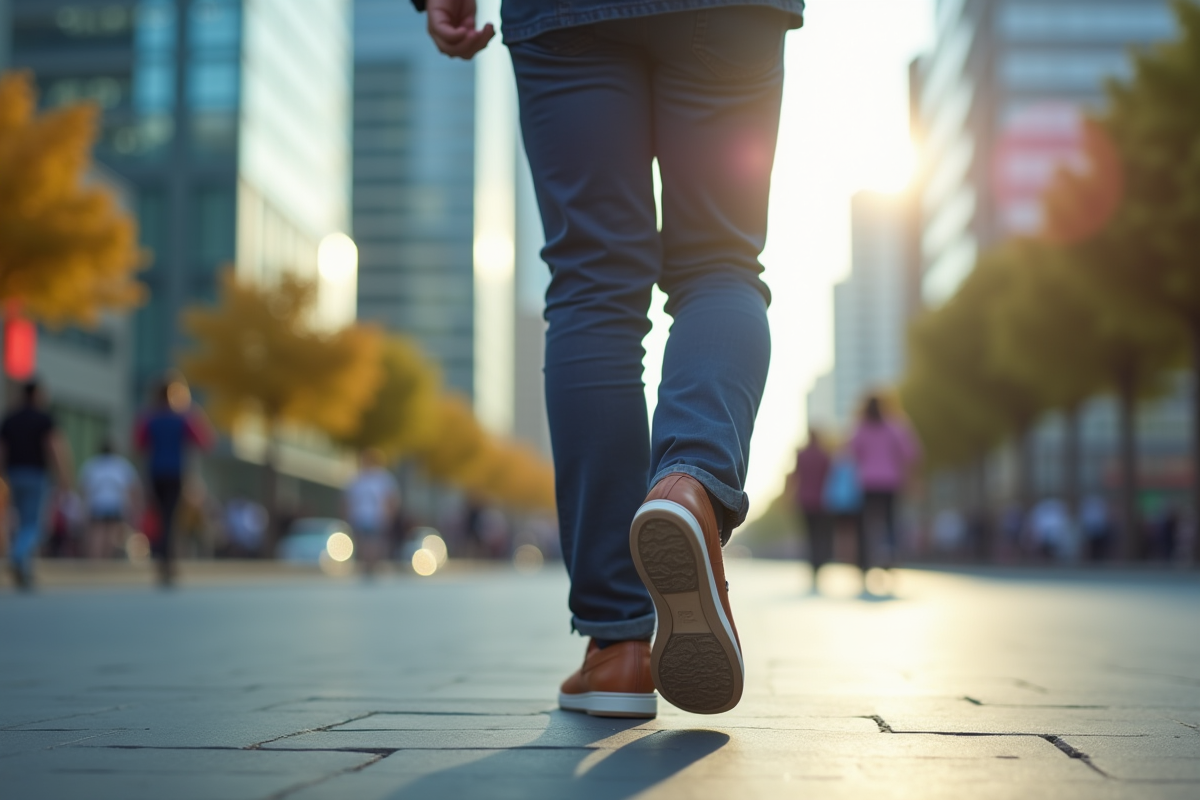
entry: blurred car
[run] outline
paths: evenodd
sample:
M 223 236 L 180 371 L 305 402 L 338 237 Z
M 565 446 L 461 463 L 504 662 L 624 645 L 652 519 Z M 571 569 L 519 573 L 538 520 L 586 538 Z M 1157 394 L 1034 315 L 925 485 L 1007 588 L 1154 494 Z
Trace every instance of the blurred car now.
M 323 567 L 332 563 L 342 564 L 350 562 L 354 557 L 354 547 L 350 532 L 351 528 L 346 521 L 334 518 L 309 517 L 298 519 L 291 524 L 286 535 L 278 545 L 278 557 L 282 560 L 293 563 L 315 564 Z

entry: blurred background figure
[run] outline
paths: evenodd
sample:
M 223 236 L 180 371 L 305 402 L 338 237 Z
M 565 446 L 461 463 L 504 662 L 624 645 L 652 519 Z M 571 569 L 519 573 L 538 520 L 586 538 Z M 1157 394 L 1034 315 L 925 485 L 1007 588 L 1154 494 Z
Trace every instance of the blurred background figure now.
M 1083 500 L 1079 513 L 1079 521 L 1086 560 L 1097 562 L 1106 560 L 1109 556 L 1114 531 L 1107 501 L 1100 494 L 1090 494 Z
M 356 553 L 366 576 L 371 576 L 380 560 L 386 557 L 393 525 L 400 508 L 400 491 L 396 479 L 383 465 L 382 455 L 376 449 L 368 449 L 361 452 L 359 472 L 344 489 L 344 513 L 353 530 Z
M 261 504 L 242 497 L 235 497 L 226 503 L 224 511 L 224 524 L 226 539 L 224 555 L 228 557 L 241 558 L 261 556 L 268 519 L 267 512 Z
M 152 539 L 152 549 L 158 564 L 160 585 L 169 586 L 174 581 L 173 540 L 175 516 L 182 493 L 184 473 L 188 454 L 192 449 L 207 449 L 215 437 L 206 417 L 198 407 L 192 405 L 189 390 L 181 381 L 165 380 L 157 391 L 153 405 L 143 414 L 136 424 L 134 436 L 137 449 L 145 454 L 157 521 L 157 536 Z
M 794 488 L 796 506 L 803 520 L 809 543 L 809 556 L 813 574 L 813 590 L 815 593 L 817 574 L 821 567 L 832 559 L 833 525 L 824 503 L 824 491 L 831 464 L 830 454 L 824 447 L 820 433 L 814 428 L 809 428 L 807 444 L 797 454 L 794 476 L 796 484 Z
M 89 558 L 108 558 L 122 551 L 127 520 L 140 518 L 142 511 L 142 497 L 141 484 L 136 471 L 129 461 L 115 452 L 112 443 L 106 440 L 102 443 L 98 454 L 87 460 L 80 469 L 79 486 L 82 493 L 87 521 L 83 554 Z
M 1038 558 L 1046 560 L 1064 560 L 1073 554 L 1073 528 L 1069 510 L 1065 502 L 1056 498 L 1047 498 L 1040 501 L 1031 509 L 1028 519 L 1028 534 L 1030 549 Z
M 860 562 L 873 566 L 875 549 L 882 541 L 883 553 L 882 562 L 885 567 L 892 567 L 897 557 L 896 496 L 905 486 L 910 471 L 921 453 L 916 438 L 904 422 L 896 418 L 885 418 L 880 397 L 868 396 L 860 422 L 851 440 L 849 449 L 856 465 L 864 495 L 861 546 L 865 553 L 860 553 Z
M 10 564 L 16 585 L 24 591 L 33 587 L 32 562 L 38 550 L 52 471 L 63 489 L 70 487 L 70 453 L 66 443 L 57 430 L 53 417 L 44 410 L 45 396 L 38 382 L 32 379 L 23 386 L 20 405 L 0 422 L 0 459 L 8 484 L 12 507 L 18 516 L 10 548 Z

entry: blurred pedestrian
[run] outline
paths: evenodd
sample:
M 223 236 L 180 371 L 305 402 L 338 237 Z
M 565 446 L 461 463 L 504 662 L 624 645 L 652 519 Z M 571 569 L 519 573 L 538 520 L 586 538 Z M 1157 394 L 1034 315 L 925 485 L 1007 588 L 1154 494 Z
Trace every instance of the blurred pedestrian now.
M 347 485 L 343 491 L 345 515 L 353 530 L 356 551 L 365 575 L 371 576 L 380 560 L 387 556 L 387 550 L 393 525 L 400 507 L 400 491 L 396 479 L 383 465 L 382 455 L 375 449 L 367 449 L 360 454 L 360 471 Z
M 16 585 L 23 590 L 31 589 L 33 580 L 32 565 L 39 548 L 52 473 L 62 489 L 70 489 L 70 449 L 58 431 L 54 419 L 45 409 L 45 394 L 37 380 L 31 380 L 22 387 L 20 405 L 0 422 L 0 464 L 7 479 L 12 505 L 18 517 L 15 533 L 10 544 L 10 565 Z
M 796 483 L 795 490 L 795 502 L 803 520 L 808 539 L 814 591 L 816 590 L 816 578 L 821 567 L 832 559 L 833 523 L 824 501 L 824 493 L 832 459 L 823 444 L 821 434 L 814 428 L 809 427 L 807 444 L 797 454 L 794 474 Z
M 860 422 L 850 443 L 850 451 L 858 468 L 859 478 L 864 491 L 863 527 L 865 544 L 869 559 L 873 547 L 881 538 L 885 552 L 883 566 L 892 566 L 898 554 L 896 519 L 896 502 L 898 494 L 906 484 L 910 470 L 919 457 L 920 449 L 915 437 L 907 426 L 900 419 L 885 419 L 881 399 L 870 395 L 866 400 Z
M 180 381 L 166 379 L 157 389 L 153 404 L 137 421 L 134 434 L 136 448 L 145 454 L 147 470 L 157 518 L 158 536 L 152 540 L 152 549 L 158 565 L 160 583 L 165 587 L 172 584 L 175 576 L 173 542 L 175 516 L 181 496 L 188 453 L 194 449 L 208 449 L 215 438 L 206 417 L 200 409 L 192 404 L 187 386 Z
M 1063 560 L 1069 553 L 1073 534 L 1069 509 L 1064 501 L 1056 498 L 1045 498 L 1033 506 L 1027 519 L 1030 550 L 1040 558 L 1048 560 Z
M 552 271 L 546 301 L 545 391 L 555 461 L 557 501 L 574 631 L 591 638 L 581 668 L 563 684 L 559 703 L 564 709 L 614 716 L 655 716 L 655 693 L 687 711 L 718 714 L 738 704 L 745 670 L 729 603 L 721 549 L 749 509 L 744 487 L 751 436 L 769 365 L 768 289 L 761 277 L 770 181 L 780 116 L 785 32 L 800 26 L 804 0 L 702 0 L 650 3 L 640 0 L 578 0 L 569 4 L 505 0 L 500 12 L 516 78 L 522 133 L 545 232 L 544 258 Z M 491 25 L 477 31 L 475 0 L 428 0 L 430 34 L 441 51 L 469 59 L 493 37 Z M 647 430 L 641 343 L 651 327 L 647 315 L 655 283 L 666 293 L 671 325 L 652 430 Z M 662 222 L 658 226 L 653 171 L 656 158 L 661 176 Z M 681 591 L 692 598 L 684 616 L 666 600 Z
M 1083 500 L 1079 513 L 1079 522 L 1084 544 L 1086 558 L 1090 561 L 1097 562 L 1106 560 L 1109 554 L 1114 532 L 1108 505 L 1104 497 L 1098 494 L 1090 494 Z
M 115 451 L 111 442 L 106 440 L 101 445 L 98 454 L 87 460 L 80 469 L 79 483 L 83 496 L 87 521 L 84 552 L 88 558 L 112 557 L 122 546 L 127 520 L 140 517 L 142 502 L 141 484 L 135 469 L 129 461 Z

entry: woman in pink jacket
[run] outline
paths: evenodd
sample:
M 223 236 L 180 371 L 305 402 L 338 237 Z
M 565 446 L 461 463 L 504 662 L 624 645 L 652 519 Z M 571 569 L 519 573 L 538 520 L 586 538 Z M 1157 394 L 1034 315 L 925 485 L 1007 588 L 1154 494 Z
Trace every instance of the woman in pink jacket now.
M 869 535 L 879 530 L 881 523 L 887 548 L 886 564 L 890 566 L 897 552 L 895 514 L 896 495 L 904 486 L 910 469 L 920 456 L 920 447 L 913 433 L 901 420 L 884 418 L 879 397 L 872 396 L 867 399 L 861 421 L 850 443 L 850 451 L 857 467 L 859 481 L 864 493 L 863 528 L 866 542 L 877 541 L 877 537 Z M 860 555 L 860 561 L 866 565 L 867 560 Z

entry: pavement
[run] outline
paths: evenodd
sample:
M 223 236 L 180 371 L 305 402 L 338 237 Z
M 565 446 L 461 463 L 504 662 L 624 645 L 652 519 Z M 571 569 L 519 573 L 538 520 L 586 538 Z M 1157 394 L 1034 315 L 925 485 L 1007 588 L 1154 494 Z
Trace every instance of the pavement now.
M 1087 798 L 1200 798 L 1200 580 L 1196 573 L 897 572 L 889 597 L 861 598 L 850 568 L 832 567 L 813 594 L 804 565 L 736 560 L 728 572 L 746 657 L 747 689 L 740 707 L 716 718 L 686 714 L 662 703 L 656 721 L 602 720 L 555 710 L 556 686 L 582 659 L 583 641 L 568 635 L 564 579 L 557 565 L 530 575 L 504 569 L 449 570 L 429 578 L 392 576 L 370 583 L 300 573 L 264 580 L 251 570 L 237 580 L 210 580 L 187 570 L 181 587 L 168 593 L 137 584 L 50 586 L 29 597 L 0 590 L 0 795 L 7 800 L 74 798 L 270 799 L 565 798 L 589 800 L 715 798 Z

